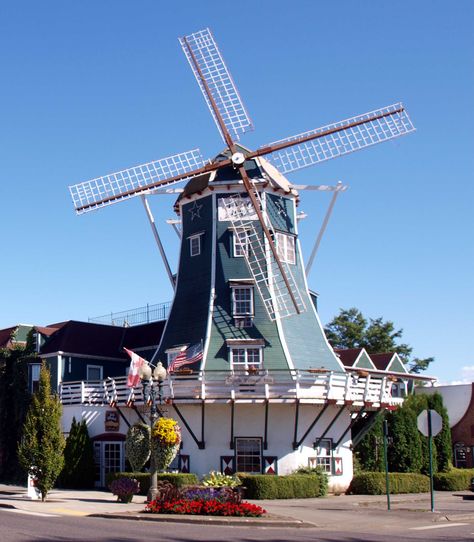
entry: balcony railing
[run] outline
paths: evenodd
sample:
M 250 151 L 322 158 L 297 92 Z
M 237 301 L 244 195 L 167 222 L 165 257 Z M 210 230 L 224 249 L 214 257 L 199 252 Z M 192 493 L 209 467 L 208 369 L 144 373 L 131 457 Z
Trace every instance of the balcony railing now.
M 162 391 L 165 400 L 180 403 L 190 403 L 204 401 L 214 403 L 234 401 L 242 403 L 256 403 L 265 401 L 286 403 L 298 400 L 302 403 L 324 403 L 330 400 L 340 404 L 369 405 L 400 405 L 404 399 L 392 397 L 391 390 L 393 382 L 390 376 L 368 375 L 360 376 L 355 373 L 317 372 L 313 370 L 261 371 L 250 373 L 234 371 L 209 371 L 170 375 L 163 384 Z M 144 404 L 150 398 L 144 397 L 141 384 L 134 388 L 127 387 L 127 378 L 123 376 L 99 381 L 88 381 L 66 382 L 60 386 L 60 398 L 63 405 L 114 405 L 123 406 Z

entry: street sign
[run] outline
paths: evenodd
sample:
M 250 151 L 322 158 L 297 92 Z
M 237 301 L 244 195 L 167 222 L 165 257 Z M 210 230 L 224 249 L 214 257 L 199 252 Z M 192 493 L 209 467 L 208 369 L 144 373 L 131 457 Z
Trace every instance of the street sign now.
M 434 410 L 430 409 L 431 417 L 431 435 L 429 435 L 428 410 L 425 409 L 418 415 L 417 420 L 417 426 L 419 431 L 426 437 L 431 436 L 435 436 L 441 431 L 442 427 L 442 417 Z

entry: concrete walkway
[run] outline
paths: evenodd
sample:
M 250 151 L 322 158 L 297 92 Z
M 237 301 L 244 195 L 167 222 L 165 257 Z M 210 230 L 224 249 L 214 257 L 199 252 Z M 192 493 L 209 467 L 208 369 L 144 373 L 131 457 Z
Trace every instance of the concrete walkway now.
M 119 503 L 111 493 L 106 491 L 51 490 L 46 501 L 28 499 L 26 488 L 0 484 L 0 508 L 27 514 L 43 515 L 88 516 L 137 520 L 179 522 L 215 524 L 252 525 L 279 527 L 311 527 L 344 529 L 345 524 L 353 530 L 357 525 L 365 526 L 369 523 L 379 522 L 384 525 L 404 523 L 416 525 L 421 521 L 425 523 L 443 521 L 474 521 L 474 492 L 435 492 L 435 513 L 430 512 L 430 493 L 418 494 L 396 495 L 391 496 L 391 512 L 387 511 L 386 496 L 370 496 L 350 495 L 332 496 L 316 499 L 299 499 L 252 501 L 266 509 L 268 514 L 261 518 L 233 518 L 194 516 L 143 514 L 146 499 L 142 496 L 135 496 L 132 503 L 128 504 Z

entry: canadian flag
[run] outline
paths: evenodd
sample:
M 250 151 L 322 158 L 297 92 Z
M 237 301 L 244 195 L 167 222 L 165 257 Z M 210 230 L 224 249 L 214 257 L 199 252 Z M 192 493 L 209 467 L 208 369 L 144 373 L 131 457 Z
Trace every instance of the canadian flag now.
M 130 356 L 131 360 L 127 381 L 127 387 L 133 387 L 137 386 L 140 382 L 139 370 L 143 365 L 148 364 L 148 361 L 138 355 L 134 352 L 124 347 L 124 349 L 129 356 Z

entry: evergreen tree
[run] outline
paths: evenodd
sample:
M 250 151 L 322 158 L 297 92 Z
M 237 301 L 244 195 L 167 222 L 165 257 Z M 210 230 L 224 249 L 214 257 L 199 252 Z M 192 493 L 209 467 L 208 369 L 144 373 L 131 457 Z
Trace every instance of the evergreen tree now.
M 413 411 L 415 418 L 415 428 L 417 429 L 417 417 L 422 411 L 428 409 L 428 397 L 424 394 L 415 394 L 417 395 L 412 395 L 406 398 L 402 408 L 410 409 Z M 429 474 L 429 438 L 424 436 L 418 431 L 421 446 L 422 458 L 422 462 L 420 472 L 424 474 Z M 432 464 L 433 472 L 437 472 L 438 468 L 437 463 L 437 451 L 435 445 L 432 448 Z
M 44 361 L 40 370 L 39 389 L 34 395 L 23 426 L 23 435 L 18 447 L 18 459 L 23 469 L 35 478 L 43 501 L 54 484 L 63 467 L 64 462 L 63 451 L 65 445 L 60 423 L 61 417 L 61 405 L 58 398 L 51 393 L 50 373 Z
M 403 407 L 388 415 L 388 427 L 389 435 L 392 439 L 392 444 L 388 449 L 389 470 L 392 472 L 420 472 L 423 462 L 421 436 L 417 428 L 416 416 L 412 408 L 407 407 Z
M 18 462 L 17 452 L 18 444 L 21 438 L 22 429 L 31 398 L 28 389 L 28 361 L 35 361 L 36 354 L 30 340 L 26 346 L 20 346 L 16 345 L 12 348 L 0 350 L 0 480 L 4 482 L 17 483 L 24 483 L 24 476 Z
M 383 448 L 383 423 L 385 416 L 383 412 L 380 412 L 377 417 L 372 427 L 357 445 L 354 450 L 356 463 L 361 470 L 366 471 L 385 471 Z M 356 424 L 355 430 L 359 429 Z
M 60 476 L 61 485 L 68 488 L 81 489 L 86 489 L 94 487 L 95 473 L 94 453 L 92 441 L 89 436 L 87 425 L 85 420 L 78 424 L 74 416 L 64 450 L 64 466 Z
M 427 396 L 428 408 L 433 409 L 441 415 L 443 421 L 442 430 L 433 439 L 437 454 L 438 470 L 440 472 L 448 472 L 452 466 L 452 446 L 451 433 L 448 414 L 443 402 L 442 396 L 438 393 Z

